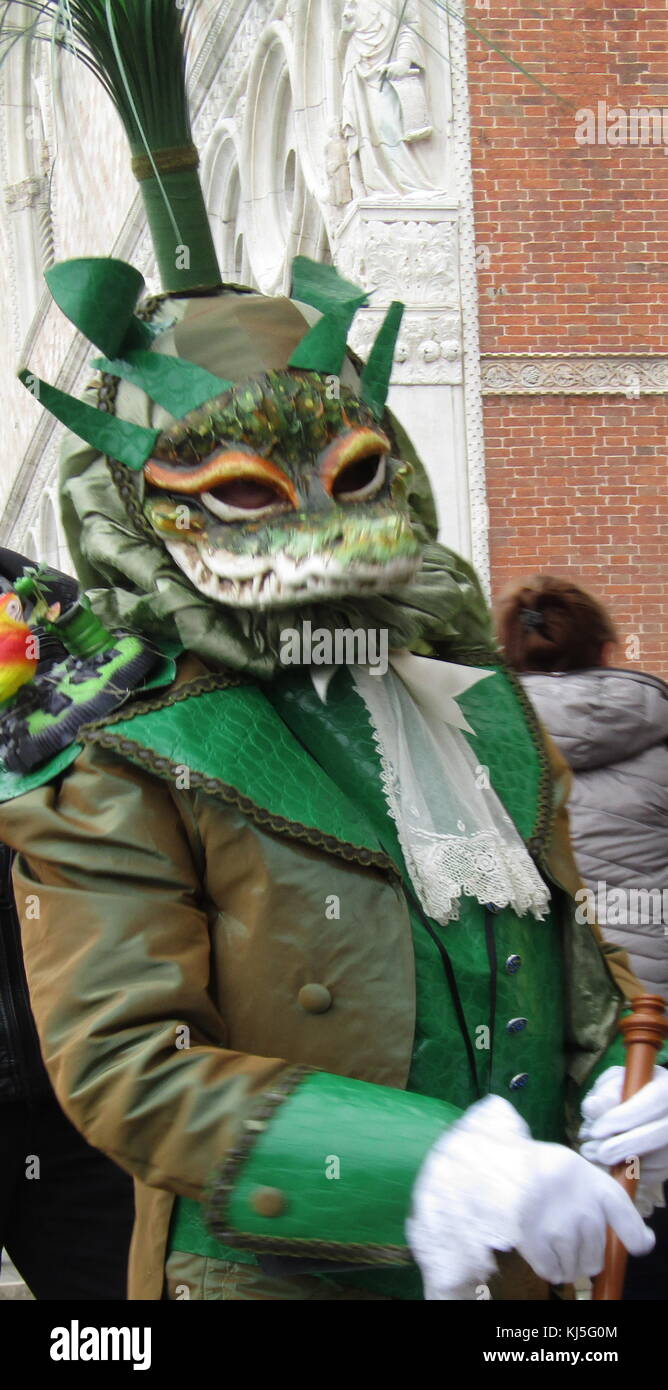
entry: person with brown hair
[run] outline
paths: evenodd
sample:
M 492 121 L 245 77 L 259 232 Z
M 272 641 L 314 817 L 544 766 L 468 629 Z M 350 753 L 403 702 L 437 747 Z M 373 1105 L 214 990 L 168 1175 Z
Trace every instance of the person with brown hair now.
M 668 994 L 668 686 L 659 677 L 613 665 L 619 641 L 615 625 L 603 604 L 575 581 L 541 574 L 505 590 L 498 607 L 499 636 L 509 664 L 517 670 L 540 718 L 575 772 L 570 802 L 571 834 L 581 873 L 591 895 L 581 910 L 591 909 L 607 938 L 628 950 L 635 973 L 651 992 Z
M 591 894 L 584 920 L 597 920 L 605 938 L 628 951 L 635 972 L 652 993 L 668 994 L 668 684 L 647 673 L 613 666 L 620 638 L 604 605 L 575 581 L 541 574 L 505 590 L 498 607 L 498 632 L 509 664 L 515 668 L 544 725 L 570 764 L 574 774 L 570 803 L 571 836 L 581 874 Z M 654 1251 L 647 1261 L 630 1260 L 623 1294 L 625 1300 L 663 1299 L 668 1289 L 668 1210 L 657 1208 L 650 1222 L 658 1240 Z M 612 1162 L 602 1146 L 597 1161 Z

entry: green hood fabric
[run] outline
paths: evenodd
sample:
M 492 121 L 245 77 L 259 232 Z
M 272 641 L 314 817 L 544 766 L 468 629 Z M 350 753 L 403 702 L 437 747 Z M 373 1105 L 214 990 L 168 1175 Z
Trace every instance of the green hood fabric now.
M 263 613 L 225 607 L 199 593 L 182 573 L 142 517 L 143 478 L 101 456 L 71 433 L 66 436 L 61 453 L 60 486 L 63 524 L 77 574 L 95 612 L 107 626 L 128 628 L 150 638 L 160 650 L 174 656 L 180 649 L 193 652 L 213 668 L 242 669 L 261 679 L 269 679 L 278 667 L 279 633 L 309 618 L 315 628 L 387 628 L 390 646 L 434 652 L 454 660 L 484 660 L 497 651 L 485 600 L 473 568 L 453 552 L 435 542 L 437 516 L 426 473 L 399 422 L 391 419 L 399 453 L 415 467 L 409 498 L 416 535 L 425 543 L 422 566 L 415 580 L 385 595 L 282 608 Z M 262 341 L 262 368 L 280 364 L 293 339 L 297 341 L 311 312 L 289 300 L 278 303 L 273 342 L 267 336 L 267 310 L 273 303 L 262 296 L 228 296 L 229 303 L 163 300 L 153 320 L 165 324 L 157 351 L 181 353 L 222 375 L 230 372 L 230 353 L 239 358 L 243 342 L 247 374 L 257 362 L 257 342 Z M 111 408 L 120 416 L 142 426 L 164 429 L 173 419 L 135 386 L 121 381 Z M 232 321 L 232 332 L 220 333 L 220 308 Z M 349 361 L 341 376 L 354 386 L 358 375 Z M 94 385 L 84 396 L 91 404 L 98 404 L 99 388 Z M 246 325 L 259 319 L 255 342 Z

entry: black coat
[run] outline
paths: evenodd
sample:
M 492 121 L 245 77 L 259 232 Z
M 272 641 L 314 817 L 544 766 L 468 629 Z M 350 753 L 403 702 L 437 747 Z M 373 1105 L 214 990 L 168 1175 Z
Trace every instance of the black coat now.
M 0 842 L 0 1103 L 6 1101 L 41 1099 L 53 1094 L 41 1057 L 40 1049 L 30 1004 L 22 954 L 20 926 L 15 906 L 11 876 L 12 852 Z

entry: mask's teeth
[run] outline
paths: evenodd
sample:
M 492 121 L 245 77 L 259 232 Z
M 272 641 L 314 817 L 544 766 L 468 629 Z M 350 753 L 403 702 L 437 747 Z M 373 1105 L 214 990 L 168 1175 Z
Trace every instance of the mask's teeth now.
M 306 602 L 311 598 L 317 602 L 381 592 L 387 588 L 409 582 L 418 566 L 419 557 L 400 557 L 381 566 L 372 564 L 346 565 L 333 556 L 309 556 L 297 561 L 286 555 L 242 557 L 206 546 L 199 548 L 196 543 L 169 540 L 164 542 L 168 551 L 199 592 L 221 604 L 235 607 L 265 609 Z M 214 555 L 216 563 L 215 571 L 208 559 Z

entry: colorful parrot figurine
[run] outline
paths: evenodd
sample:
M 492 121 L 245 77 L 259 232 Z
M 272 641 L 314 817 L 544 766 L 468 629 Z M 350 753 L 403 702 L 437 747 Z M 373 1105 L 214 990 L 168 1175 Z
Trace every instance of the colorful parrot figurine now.
M 28 623 L 24 621 L 21 601 L 15 593 L 11 592 L 0 596 L 0 701 L 7 701 L 25 684 L 33 678 L 37 669 L 39 657 L 39 647 L 38 638 Z

